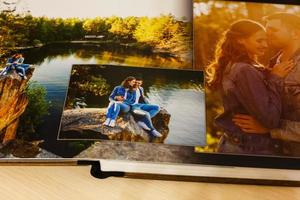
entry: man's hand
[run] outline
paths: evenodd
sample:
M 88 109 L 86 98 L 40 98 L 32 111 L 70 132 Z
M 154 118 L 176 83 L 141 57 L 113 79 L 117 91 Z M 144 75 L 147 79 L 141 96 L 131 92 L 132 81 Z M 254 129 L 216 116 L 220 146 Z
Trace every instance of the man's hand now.
M 233 119 L 232 119 L 235 124 L 241 128 L 241 130 L 247 133 L 264 134 L 265 134 L 269 133 L 269 129 L 266 128 L 261 125 L 256 119 L 249 115 L 237 114 L 238 115 L 234 115 Z
M 285 78 L 289 73 L 295 66 L 295 64 L 293 60 L 288 60 L 290 61 L 285 61 L 275 65 L 272 69 L 270 69 L 272 74 L 276 75 L 282 78 Z
M 123 96 L 117 96 L 114 98 L 118 101 L 124 101 L 125 100 Z

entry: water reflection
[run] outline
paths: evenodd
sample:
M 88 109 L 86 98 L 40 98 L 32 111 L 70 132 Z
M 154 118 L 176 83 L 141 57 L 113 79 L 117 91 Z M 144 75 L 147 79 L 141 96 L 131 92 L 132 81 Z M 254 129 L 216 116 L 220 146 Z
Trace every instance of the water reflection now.
M 133 47 L 122 46 L 114 44 L 103 44 L 99 45 L 91 44 L 75 44 L 67 43 L 65 44 L 54 44 L 46 46 L 41 48 L 28 50 L 24 52 L 26 57 L 27 62 L 33 63 L 39 65 L 53 59 L 61 59 L 65 58 L 72 57 L 73 61 L 73 64 L 86 64 L 90 63 L 97 64 L 111 64 L 131 66 L 148 67 L 190 69 L 192 68 L 192 59 L 186 60 L 169 55 L 171 54 L 161 53 L 152 53 L 148 50 L 144 49 L 137 49 Z
M 205 114 L 203 98 L 204 100 L 204 95 L 198 88 L 183 89 L 168 87 L 156 87 L 156 85 L 149 89 L 148 96 L 150 102 L 159 105 L 167 110 L 171 115 L 171 120 L 169 125 L 170 133 L 164 142 L 167 144 L 180 145 L 201 146 L 205 145 L 205 129 L 204 120 Z

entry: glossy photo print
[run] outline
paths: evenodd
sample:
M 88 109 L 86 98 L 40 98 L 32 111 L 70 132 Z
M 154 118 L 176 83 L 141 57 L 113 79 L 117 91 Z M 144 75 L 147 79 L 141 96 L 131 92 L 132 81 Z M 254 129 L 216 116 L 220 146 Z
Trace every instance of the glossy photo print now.
M 74 65 L 72 68 L 70 81 L 62 118 L 60 132 L 58 139 L 101 140 L 114 140 L 132 142 L 141 142 L 167 144 L 189 146 L 204 146 L 206 143 L 204 118 L 205 118 L 204 106 L 203 79 L 203 72 L 163 69 L 130 67 L 106 65 Z
M 109 1 L 89 0 L 83 1 L 61 0 L 6 0 L 0 2 L 0 93 L 0 126 L 1 140 L 0 157 L 7 158 L 67 158 L 74 157 L 91 146 L 94 142 L 86 140 L 70 140 L 66 141 L 58 140 L 58 134 L 65 100 L 72 104 L 66 97 L 73 64 L 81 64 L 85 67 L 90 64 L 104 64 L 127 68 L 130 66 L 175 69 L 187 69 L 192 70 L 192 3 L 184 0 L 145 0 L 141 1 L 131 0 L 115 0 Z M 109 102 L 94 99 L 90 104 L 90 99 L 80 94 L 78 102 L 84 101 L 83 96 L 87 99 L 87 107 L 94 105 L 108 106 Z M 102 83 L 97 77 L 90 82 L 97 85 L 96 89 L 100 88 Z M 100 158 L 105 156 L 98 153 L 97 156 L 87 155 L 87 157 Z M 93 85 L 85 85 L 83 90 L 90 89 Z M 117 154 L 115 159 L 121 159 L 122 155 Z M 113 79 L 106 79 L 110 85 Z M 179 155 L 175 160 L 182 160 Z M 112 85 L 109 89 L 121 83 Z M 101 89 L 95 93 L 102 93 Z M 143 159 L 139 156 L 135 159 Z
M 300 153 L 300 29 L 300 7 L 295 5 L 288 5 L 225 1 L 200 1 L 194 1 L 194 32 L 195 36 L 194 47 L 195 62 L 196 68 L 205 70 L 206 113 L 207 147 L 197 147 L 197 152 L 210 152 L 232 154 L 270 156 L 280 156 L 299 157 Z

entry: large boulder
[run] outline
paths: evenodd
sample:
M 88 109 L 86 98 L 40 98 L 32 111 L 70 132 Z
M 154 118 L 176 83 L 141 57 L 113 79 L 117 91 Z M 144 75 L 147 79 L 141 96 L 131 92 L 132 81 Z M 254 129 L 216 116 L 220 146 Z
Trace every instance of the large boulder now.
M 60 139 L 104 139 L 124 141 L 139 142 L 149 142 L 162 143 L 167 136 L 169 132 L 168 126 L 170 119 L 170 114 L 166 110 L 162 109 L 152 120 L 154 126 L 163 136 L 160 138 L 153 137 L 150 133 L 141 128 L 136 122 L 135 118 L 129 113 L 119 116 L 117 120 L 116 126 L 113 128 L 105 126 L 103 124 L 105 120 L 106 110 L 105 108 L 85 108 L 81 109 L 73 109 L 65 110 L 62 117 Z
M 128 142 L 110 141 L 97 141 L 88 148 L 77 155 L 76 158 L 87 159 L 85 158 L 94 159 L 98 159 L 121 160 L 140 161 L 155 162 L 178 163 L 199 163 L 198 159 L 202 159 L 194 152 L 194 147 L 190 146 L 166 145 L 167 144 L 141 143 Z

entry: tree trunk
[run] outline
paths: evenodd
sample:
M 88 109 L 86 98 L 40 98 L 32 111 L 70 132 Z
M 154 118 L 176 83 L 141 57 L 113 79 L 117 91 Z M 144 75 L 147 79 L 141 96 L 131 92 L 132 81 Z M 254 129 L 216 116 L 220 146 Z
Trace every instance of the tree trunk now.
M 28 99 L 25 93 L 25 90 L 27 86 L 28 82 L 32 75 L 33 69 L 29 69 L 27 72 L 27 80 L 23 80 L 14 70 L 9 74 L 4 76 L 0 76 L 0 133 L 4 134 L 2 143 L 6 143 L 11 140 L 15 139 L 18 126 L 19 118 L 22 115 L 26 108 L 28 103 Z
M 2 142 L 3 144 L 7 144 L 10 141 L 15 139 L 16 137 L 16 132 L 18 127 L 19 121 L 19 119 L 17 119 L 9 125 L 6 129 L 6 131 Z

